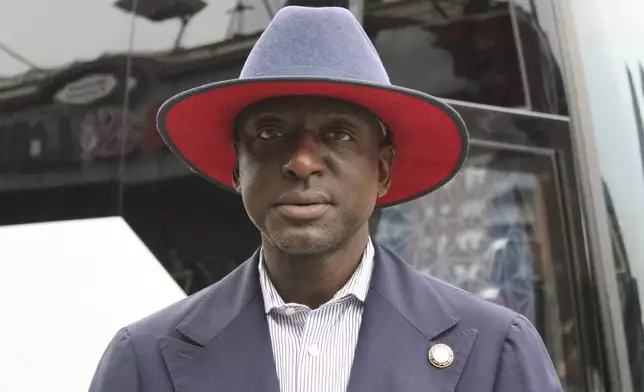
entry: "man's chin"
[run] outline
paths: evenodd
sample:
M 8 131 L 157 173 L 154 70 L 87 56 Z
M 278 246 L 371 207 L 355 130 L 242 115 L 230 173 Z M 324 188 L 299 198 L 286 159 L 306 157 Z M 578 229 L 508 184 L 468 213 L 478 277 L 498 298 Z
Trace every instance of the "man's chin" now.
M 276 248 L 285 253 L 305 255 L 309 255 L 323 253 L 331 251 L 339 245 L 337 239 L 327 231 L 328 229 L 323 230 L 319 228 L 293 228 L 276 233 L 271 233 L 272 235 L 267 236 L 269 240 Z

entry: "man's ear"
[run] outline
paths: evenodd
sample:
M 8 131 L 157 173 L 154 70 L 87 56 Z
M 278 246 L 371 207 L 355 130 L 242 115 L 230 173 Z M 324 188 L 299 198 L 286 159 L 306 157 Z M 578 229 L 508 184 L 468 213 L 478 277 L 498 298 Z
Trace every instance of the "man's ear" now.
M 239 193 L 241 192 L 241 186 L 239 180 L 239 167 L 237 159 L 235 159 L 235 164 L 232 173 L 232 181 L 234 189 Z
M 394 149 L 390 146 L 386 146 L 381 149 L 379 161 L 379 182 L 378 197 L 382 197 L 386 195 L 387 192 L 390 187 L 392 179 L 392 168 L 395 157 L 395 153 Z
M 239 157 L 238 142 L 235 134 L 235 136 L 233 139 L 232 147 L 234 151 L 235 155 L 235 161 L 233 169 L 231 175 L 232 173 L 232 178 L 233 188 L 239 193 L 240 193 L 241 187 L 239 180 L 239 166 L 238 155 Z

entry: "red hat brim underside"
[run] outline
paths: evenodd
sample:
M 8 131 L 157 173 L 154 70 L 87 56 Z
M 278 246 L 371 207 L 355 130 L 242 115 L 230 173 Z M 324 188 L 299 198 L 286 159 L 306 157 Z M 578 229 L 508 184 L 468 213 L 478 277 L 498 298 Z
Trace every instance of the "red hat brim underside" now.
M 171 150 L 194 171 L 209 180 L 228 189 L 232 189 L 232 174 L 235 158 L 232 143 L 235 118 L 246 106 L 265 99 L 282 96 L 298 96 L 305 95 L 329 97 L 361 105 L 379 117 L 390 129 L 396 154 L 392 170 L 392 182 L 388 193 L 377 201 L 377 207 L 393 205 L 424 195 L 436 189 L 451 179 L 464 163 L 467 154 L 468 142 L 467 130 L 460 116 L 448 105 L 429 95 L 396 86 L 383 86 L 360 82 L 315 78 L 273 78 L 238 80 L 214 83 L 189 90 L 170 99 L 159 110 L 158 125 L 161 135 Z

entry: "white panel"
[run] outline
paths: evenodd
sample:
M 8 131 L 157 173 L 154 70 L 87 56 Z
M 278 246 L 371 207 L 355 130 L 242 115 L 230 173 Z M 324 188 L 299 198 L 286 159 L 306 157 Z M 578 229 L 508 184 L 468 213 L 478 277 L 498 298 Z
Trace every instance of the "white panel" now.
M 119 328 L 185 297 L 184 293 L 121 217 L 0 227 L 0 391 L 23 392 L 45 391 L 52 392 L 63 392 L 87 391 L 98 361 L 110 340 Z

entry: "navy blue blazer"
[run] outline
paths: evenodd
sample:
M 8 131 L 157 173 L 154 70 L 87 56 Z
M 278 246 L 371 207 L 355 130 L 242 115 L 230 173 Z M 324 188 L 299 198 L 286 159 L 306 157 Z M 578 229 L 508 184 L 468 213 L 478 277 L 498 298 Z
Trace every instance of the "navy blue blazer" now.
M 385 248 L 376 244 L 373 275 L 366 300 L 362 323 L 347 392 L 560 392 L 562 388 L 548 353 L 537 331 L 526 318 L 417 271 Z M 107 348 L 99 364 L 89 390 L 93 392 L 153 392 L 250 391 L 280 392 L 258 276 L 258 252 L 219 282 L 119 331 Z M 446 368 L 435 368 L 428 359 L 428 350 L 436 343 L 445 343 L 454 351 L 454 362 Z

